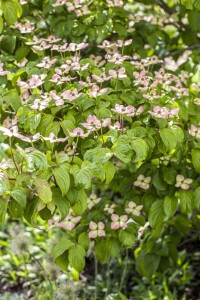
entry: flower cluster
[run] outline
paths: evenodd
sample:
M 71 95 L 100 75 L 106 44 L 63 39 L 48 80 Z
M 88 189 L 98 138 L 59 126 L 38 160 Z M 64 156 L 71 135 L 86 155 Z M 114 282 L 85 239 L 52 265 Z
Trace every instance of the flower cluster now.
M 33 74 L 30 79 L 29 78 L 26 82 L 24 81 L 20 81 L 22 80 L 17 81 L 17 84 L 23 89 L 33 89 L 40 86 L 44 83 L 44 80 L 47 76 L 47 74 L 40 74 L 42 75 Z
M 179 108 L 175 108 L 170 110 L 168 108 L 164 107 L 161 107 L 158 106 L 154 107 L 152 111 L 148 111 L 148 112 L 150 115 L 155 117 L 156 118 L 162 119 L 173 118 L 177 116 L 179 112 Z
M 131 200 L 128 204 L 128 206 L 125 210 L 126 212 L 132 214 L 136 216 L 139 216 L 143 207 L 143 205 L 137 205 L 132 201 Z
M 49 230 L 53 228 L 53 227 L 57 227 L 65 229 L 69 231 L 71 231 L 75 228 L 76 224 L 80 221 L 82 217 L 80 216 L 76 216 L 75 218 L 72 214 L 72 212 L 70 212 L 65 219 L 59 222 L 60 221 L 49 220 L 50 227 L 47 229 Z
M 114 213 L 114 209 L 116 205 L 114 203 L 110 205 L 108 204 L 106 204 L 104 208 L 104 211 L 108 212 L 109 214 L 113 214 Z
M 23 23 L 19 22 L 15 23 L 15 27 L 19 29 L 20 33 L 24 34 L 26 33 L 30 33 L 34 31 L 35 27 L 34 23 L 31 23 L 31 22 L 27 20 L 28 21 L 26 21 Z
M 75 0 L 72 2 L 70 2 L 66 0 L 55 0 L 57 1 L 52 4 L 53 7 L 57 7 L 65 5 L 68 11 L 76 13 L 77 17 L 80 17 L 86 15 L 90 13 L 90 11 L 88 7 L 88 5 L 85 5 L 85 1 L 79 0 Z
M 192 179 L 188 178 L 186 178 L 182 175 L 177 175 L 176 178 L 176 182 L 175 186 L 178 187 L 182 188 L 184 190 L 188 190 L 190 188 L 190 184 L 194 181 Z
M 189 134 L 199 139 L 200 137 L 200 127 L 194 126 L 196 125 L 191 125 L 190 129 L 189 130 Z
M 105 236 L 105 224 L 102 222 L 96 223 L 92 221 L 91 221 L 89 225 L 90 232 L 89 233 L 89 238 L 94 238 L 101 237 Z
M 136 181 L 134 181 L 134 186 L 139 187 L 145 190 L 149 189 L 151 180 L 151 177 L 150 176 L 146 177 L 145 176 L 141 174 L 141 175 L 138 176 Z
M 80 124 L 83 126 L 83 127 L 92 132 L 93 131 L 98 130 L 104 127 L 108 127 L 111 122 L 111 119 L 110 118 L 102 119 L 101 120 L 97 119 L 97 117 L 93 115 L 89 115 L 86 120 L 86 122 Z
M 113 230 L 117 230 L 121 228 L 124 229 L 128 226 L 127 222 L 128 220 L 128 216 L 126 215 L 122 215 L 120 216 L 116 214 L 112 214 L 111 217 L 112 222 L 111 223 L 111 229 Z
M 82 129 L 78 127 L 79 128 L 75 128 L 71 133 L 68 129 L 68 133 L 70 137 L 77 137 L 84 138 L 88 137 L 89 133 L 88 131 L 88 133 L 84 133 L 83 129 Z
M 26 142 L 31 143 L 35 142 L 39 140 L 41 136 L 40 133 L 36 133 L 35 135 L 31 136 L 25 136 L 19 133 L 18 131 L 18 127 L 16 126 L 14 126 L 9 129 L 2 126 L 0 126 L 0 130 L 3 134 L 4 135 L 10 137 L 15 137 L 21 140 Z
M 129 116 L 132 117 L 139 115 L 144 111 L 144 107 L 142 106 L 141 106 L 137 109 L 134 107 L 130 105 L 128 106 L 124 106 L 119 104 L 115 104 L 115 108 L 111 110 L 118 114 L 123 115 Z
M 97 198 L 97 195 L 93 193 L 92 193 L 88 199 L 87 203 L 88 209 L 91 209 L 97 204 L 101 201 L 101 198 Z
M 151 101 L 158 99 L 171 93 L 171 92 L 175 93 L 176 98 L 179 98 L 183 96 L 187 96 L 188 94 L 188 89 L 184 87 L 183 86 L 180 80 L 177 76 L 170 73 L 168 73 L 162 68 L 161 67 L 159 71 L 154 71 L 154 77 L 149 76 L 149 74 L 145 68 L 145 67 L 150 65 L 153 64 L 161 63 L 163 61 L 159 61 L 156 57 L 152 57 L 150 58 L 141 60 L 138 64 L 137 64 L 140 69 L 140 71 L 134 71 L 133 74 L 134 78 L 135 76 L 134 82 L 133 80 L 134 85 L 139 86 L 139 90 L 143 93 L 143 97 Z M 162 87 L 162 93 L 160 94 L 157 93 L 157 90 L 159 90 L 159 87 Z M 175 99 L 174 97 L 173 100 Z

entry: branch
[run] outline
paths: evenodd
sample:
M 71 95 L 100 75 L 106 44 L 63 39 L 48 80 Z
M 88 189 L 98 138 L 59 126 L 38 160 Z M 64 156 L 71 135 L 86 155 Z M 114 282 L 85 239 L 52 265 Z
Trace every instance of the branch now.
M 166 56 L 165 54 L 164 58 L 166 57 L 178 55 L 183 52 L 189 50 L 200 50 L 200 44 L 195 44 L 190 46 L 189 46 L 186 48 L 175 50 L 177 51 L 169 52 Z
M 155 3 L 159 5 L 162 9 L 170 15 L 174 14 L 175 12 L 172 8 L 167 5 L 163 0 L 158 0 L 160 1 L 155 1 Z

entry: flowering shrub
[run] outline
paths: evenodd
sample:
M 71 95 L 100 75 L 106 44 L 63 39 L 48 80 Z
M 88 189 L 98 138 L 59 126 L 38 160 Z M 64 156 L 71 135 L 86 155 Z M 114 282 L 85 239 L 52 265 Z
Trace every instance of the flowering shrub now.
M 198 94 L 192 86 L 189 90 L 190 75 L 185 71 L 185 77 L 170 70 L 166 67 L 166 62 L 150 52 L 137 51 L 136 34 L 133 27 L 135 21 L 132 13 L 134 9 L 132 1 L 108 1 L 104 2 L 74 1 L 41 1 L 21 2 L 23 13 L 21 20 L 17 21 L 21 14 L 14 10 L 15 6 L 22 9 L 18 1 L 3 1 L 4 5 L 14 5 L 9 17 L 4 7 L 5 24 L 1 46 L 3 61 L 0 67 L 1 84 L 0 93 L 2 123 L 0 127 L 1 156 L 0 171 L 0 218 L 2 223 L 7 212 L 14 218 L 24 218 L 30 225 L 37 226 L 37 215 L 49 222 L 49 231 L 58 226 L 61 233 L 60 240 L 53 250 L 54 259 L 62 269 L 68 270 L 68 264 L 79 272 L 83 270 L 88 249 L 93 249 L 96 259 L 105 263 L 112 257 L 117 256 L 121 248 L 132 248 L 138 240 L 142 239 L 143 233 L 148 232 L 141 246 L 136 253 L 137 267 L 142 274 L 150 276 L 164 263 L 167 255 L 175 263 L 176 257 L 173 236 L 167 236 L 166 231 L 167 226 L 171 226 L 176 215 L 192 213 L 194 208 L 199 209 L 200 190 L 199 185 L 200 161 L 199 126 L 199 111 Z M 35 5 L 35 17 L 27 15 Z M 149 40 L 150 49 L 155 43 Z

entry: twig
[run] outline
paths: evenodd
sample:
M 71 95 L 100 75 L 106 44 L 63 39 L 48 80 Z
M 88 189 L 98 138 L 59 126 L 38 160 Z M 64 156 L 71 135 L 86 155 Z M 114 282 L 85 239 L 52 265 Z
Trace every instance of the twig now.
M 162 8 L 164 8 L 162 9 L 170 15 L 174 14 L 176 12 L 166 4 L 163 0 L 158 0 L 160 1 L 155 1 L 156 5 L 157 4 Z
M 38 263 L 38 264 L 43 272 L 44 272 L 44 274 L 46 278 L 49 283 L 50 288 L 52 293 L 53 293 L 53 287 L 51 281 L 46 273 L 46 271 L 38 259 L 34 258 L 36 257 L 28 251 L 28 252 L 30 256 L 31 257 L 32 257 L 35 262 Z
M 126 249 L 126 254 L 124 262 L 124 267 L 120 283 L 119 290 L 121 292 L 125 278 L 126 278 L 127 269 L 128 261 L 128 249 Z
M 165 56 L 164 57 L 164 58 L 170 56 L 174 56 L 179 54 L 185 51 L 190 50 L 197 50 L 199 49 L 200 51 L 200 44 L 196 44 L 194 45 L 189 46 L 186 48 L 180 49 L 169 53 Z
M 107 280 L 106 289 L 105 300 L 107 297 L 109 292 L 110 284 L 110 265 L 111 261 L 109 259 L 107 266 Z
M 98 261 L 95 256 L 95 287 L 94 300 L 97 300 L 98 292 L 97 282 L 98 268 Z

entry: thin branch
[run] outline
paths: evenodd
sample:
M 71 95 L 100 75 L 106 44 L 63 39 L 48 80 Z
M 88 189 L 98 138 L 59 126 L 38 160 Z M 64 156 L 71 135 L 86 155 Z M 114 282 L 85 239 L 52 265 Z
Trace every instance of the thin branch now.
M 158 0 L 160 1 L 155 1 L 156 5 L 157 4 L 162 8 L 164 8 L 162 9 L 170 15 L 174 14 L 175 12 L 172 8 L 167 5 L 163 0 Z
M 166 55 L 163 57 L 166 57 L 178 55 L 183 52 L 189 50 L 200 50 L 200 44 L 197 44 L 189 46 L 187 48 L 179 49 L 175 51 L 170 52 Z

